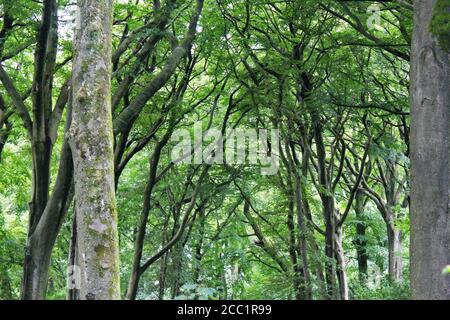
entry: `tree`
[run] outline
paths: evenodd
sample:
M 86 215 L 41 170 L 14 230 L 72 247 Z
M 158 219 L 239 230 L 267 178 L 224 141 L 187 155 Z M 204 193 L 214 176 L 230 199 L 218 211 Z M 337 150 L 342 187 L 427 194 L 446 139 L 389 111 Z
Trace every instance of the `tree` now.
M 23 277 L 21 293 L 23 299 L 44 299 L 46 291 L 51 252 L 69 204 L 71 200 L 70 188 L 71 184 L 71 154 L 67 150 L 67 146 L 63 148 L 58 177 L 56 183 L 57 187 L 49 197 L 51 176 L 50 170 L 52 153 L 58 136 L 58 127 L 65 107 L 67 103 L 69 86 L 67 82 L 62 86 L 55 105 L 53 101 L 54 78 L 57 71 L 56 61 L 58 37 L 58 9 L 56 0 L 44 0 L 42 8 L 41 21 L 37 21 L 38 30 L 36 40 L 26 41 L 27 45 L 21 44 L 9 54 L 3 54 L 2 62 L 13 58 L 30 45 L 36 43 L 33 64 L 33 76 L 30 87 L 24 95 L 19 92 L 18 86 L 0 63 L 0 79 L 8 95 L 15 114 L 19 116 L 26 133 L 31 147 L 32 160 L 32 187 L 29 207 L 27 241 L 23 266 Z M 0 32 L 3 38 L 0 47 L 0 53 L 3 53 L 6 41 L 19 22 L 23 17 L 16 13 L 10 1 L 3 1 L 3 26 Z M 2 124 L 7 130 L 0 133 L 0 138 L 5 139 L 11 126 L 3 114 Z M 31 96 L 32 112 L 28 110 L 25 100 Z M 11 111 L 7 111 L 6 115 L 12 116 Z
M 69 133 L 74 166 L 75 202 L 77 241 L 76 245 L 78 265 L 81 271 L 80 298 L 84 300 L 120 300 L 119 263 L 116 198 L 115 193 L 111 99 L 111 88 L 112 4 L 113 0 L 81 0 L 78 4 L 78 12 L 74 48 L 74 56 L 72 82 L 72 117 Z
M 414 29 L 412 45 L 411 78 L 411 235 L 411 280 L 412 298 L 417 299 L 450 299 L 450 278 L 442 273 L 443 268 L 450 263 L 450 235 L 449 231 L 450 163 L 449 125 L 450 121 L 450 65 L 448 48 L 444 47 L 437 36 L 430 33 L 430 24 L 438 15 L 445 14 L 450 10 L 450 4 L 446 1 L 426 0 L 428 1 L 415 1 Z M 444 11 L 432 9 L 442 3 L 446 3 Z

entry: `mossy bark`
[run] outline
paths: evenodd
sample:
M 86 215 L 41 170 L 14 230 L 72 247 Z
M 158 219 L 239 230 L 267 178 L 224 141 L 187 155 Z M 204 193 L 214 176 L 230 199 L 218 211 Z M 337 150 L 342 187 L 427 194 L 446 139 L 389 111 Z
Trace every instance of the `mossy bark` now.
M 71 145 L 74 162 L 74 174 L 77 220 L 77 254 L 80 263 L 81 279 L 80 298 L 91 300 L 111 300 L 120 299 L 117 218 L 115 198 L 113 154 L 113 142 L 111 104 L 111 40 L 112 18 L 112 0 L 79 0 L 74 48 L 73 77 L 73 113 L 70 131 Z

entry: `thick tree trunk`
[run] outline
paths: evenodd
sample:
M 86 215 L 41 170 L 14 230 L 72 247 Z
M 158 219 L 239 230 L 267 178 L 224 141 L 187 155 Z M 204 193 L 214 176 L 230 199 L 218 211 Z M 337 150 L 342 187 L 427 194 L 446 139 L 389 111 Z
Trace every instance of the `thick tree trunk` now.
M 44 211 L 35 226 L 29 231 L 24 265 L 24 275 L 22 281 L 22 299 L 29 300 L 40 300 L 45 299 L 50 262 L 53 247 L 68 209 L 72 201 L 73 195 L 73 162 L 70 148 L 66 136 L 61 150 L 61 156 L 57 178 L 50 198 L 47 203 Z M 71 122 L 71 109 L 69 106 L 66 124 L 66 131 L 69 127 Z
M 23 300 L 39 300 L 44 299 L 47 285 L 49 261 L 46 256 L 50 254 L 49 248 L 41 248 L 34 242 L 39 240 L 39 235 L 34 232 L 45 209 L 48 199 L 50 176 L 50 164 L 51 146 L 46 143 L 41 143 L 33 138 L 32 147 L 33 170 L 32 183 L 32 198 L 29 204 L 29 222 L 24 264 L 21 295 Z M 47 264 L 44 260 L 48 260 Z
M 49 221 L 41 218 L 44 214 L 53 216 L 54 210 L 60 212 L 59 208 L 47 208 L 55 203 L 61 204 L 57 198 L 49 200 L 50 174 L 50 161 L 54 142 L 51 138 L 49 128 L 52 109 L 53 70 L 55 65 L 57 49 L 57 2 L 53 0 L 44 0 L 43 5 L 43 13 L 35 53 L 34 77 L 32 89 L 33 121 L 29 123 L 32 155 L 32 184 L 31 199 L 29 203 L 29 222 L 24 263 L 21 295 L 22 299 L 44 299 L 47 283 L 51 252 L 59 227 L 55 221 Z M 39 226 L 49 225 L 52 229 L 41 233 L 35 231 Z
M 29 237 L 28 240 L 24 266 L 24 275 L 22 283 L 22 299 L 29 300 L 38 300 L 45 299 L 50 261 L 52 250 L 55 243 L 56 239 L 73 196 L 72 185 L 72 159 L 70 149 L 66 142 L 63 147 L 58 175 L 52 195 L 37 225 Z
M 74 45 L 73 76 L 73 105 L 72 122 L 70 130 L 70 139 L 74 164 L 74 172 L 77 231 L 77 248 L 81 274 L 80 299 L 97 300 L 111 300 L 120 299 L 118 236 L 114 180 L 113 140 L 111 106 L 111 40 L 112 18 L 112 0 L 79 0 L 76 30 Z
M 449 214 L 449 150 L 450 92 L 449 88 L 450 78 L 450 71 L 449 54 L 443 51 L 436 39 L 429 31 L 433 8 L 437 0 L 415 0 L 414 5 L 415 12 L 414 19 L 414 29 L 412 47 L 411 80 L 411 231 L 411 253 L 410 258 L 412 299 L 450 299 L 450 277 L 442 274 L 443 268 L 450 263 Z

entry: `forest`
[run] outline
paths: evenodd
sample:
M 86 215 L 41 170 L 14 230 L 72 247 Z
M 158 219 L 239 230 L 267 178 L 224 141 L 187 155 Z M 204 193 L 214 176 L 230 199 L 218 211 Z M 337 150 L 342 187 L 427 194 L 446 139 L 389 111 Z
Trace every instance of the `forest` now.
M 450 300 L 450 0 L 0 0 L 0 300 Z

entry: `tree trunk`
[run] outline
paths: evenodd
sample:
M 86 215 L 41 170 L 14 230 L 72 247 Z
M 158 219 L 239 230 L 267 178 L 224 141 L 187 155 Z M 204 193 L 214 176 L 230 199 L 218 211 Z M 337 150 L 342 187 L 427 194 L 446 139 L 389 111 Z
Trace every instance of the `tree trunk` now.
M 334 242 L 336 265 L 336 270 L 339 287 L 339 299 L 344 300 L 349 300 L 349 295 L 348 280 L 345 268 L 345 259 L 344 252 L 342 244 L 342 237 L 343 239 L 342 231 L 342 227 L 336 226 L 334 237 Z
M 402 278 L 402 270 L 403 266 L 402 259 L 402 243 L 401 239 L 402 235 L 401 231 L 395 228 L 392 223 L 388 223 L 387 226 L 388 250 L 388 268 L 390 279 L 395 282 L 399 282 Z
M 72 187 L 72 159 L 68 144 L 66 142 L 63 147 L 58 175 L 52 195 L 36 227 L 28 238 L 24 266 L 24 276 L 22 282 L 22 299 L 29 300 L 41 300 L 45 298 L 51 255 L 56 239 L 73 196 Z
M 299 276 L 303 283 L 303 288 L 304 293 L 302 294 L 306 300 L 312 300 L 312 289 L 307 252 L 307 244 L 306 239 L 309 233 L 306 227 L 304 219 L 304 214 L 302 208 L 302 199 L 301 178 L 298 172 L 294 173 L 295 177 L 295 199 L 297 211 L 297 217 L 298 237 L 297 235 L 300 258 L 301 262 L 302 260 L 301 273 Z
M 181 241 L 178 241 L 175 245 L 171 251 L 170 254 L 172 262 L 171 271 L 172 269 L 171 294 L 172 299 L 180 295 L 180 291 L 182 284 L 183 257 L 183 245 Z
M 326 283 L 324 275 L 319 246 L 314 235 L 313 225 L 314 225 L 313 219 L 309 202 L 307 197 L 303 197 L 303 210 L 305 214 L 307 226 L 311 229 L 311 236 L 309 237 L 309 241 L 312 252 L 311 258 L 312 266 L 315 269 L 316 281 L 319 288 L 320 297 L 325 300 L 327 297 L 327 292 Z M 311 154 L 311 146 L 306 144 L 308 144 L 308 140 L 305 135 L 302 140 L 304 145 L 302 158 L 301 169 L 301 173 L 303 177 L 307 177 L 308 173 L 309 161 Z M 306 192 L 306 188 L 305 184 L 302 184 L 302 193 L 305 194 Z
M 296 246 L 295 234 L 294 215 L 294 204 L 291 196 L 288 200 L 288 211 L 287 224 L 289 235 L 289 247 L 288 249 L 291 262 L 292 263 L 293 281 L 294 288 L 296 292 L 296 300 L 305 300 L 304 293 L 304 283 L 303 279 L 304 279 L 303 273 L 300 266 L 298 262 Z
M 49 129 L 52 104 L 53 69 L 55 65 L 57 49 L 57 2 L 53 0 L 44 0 L 42 19 L 39 29 L 38 38 L 35 52 L 34 75 L 31 96 L 32 96 L 33 120 L 29 125 L 31 127 L 29 135 L 31 142 L 32 164 L 32 184 L 31 199 L 29 203 L 29 221 L 23 271 L 21 298 L 27 300 L 37 300 L 44 299 L 47 286 L 48 271 L 51 253 L 56 236 L 60 226 L 53 223 L 60 220 L 50 221 L 41 219 L 44 214 L 53 214 L 47 207 L 52 205 L 49 201 L 50 173 L 50 161 L 54 142 L 51 138 Z M 53 230 L 44 230 L 44 232 L 35 232 L 39 225 L 47 225 Z M 61 204 L 58 199 L 50 199 L 54 203 Z
M 50 158 L 51 150 L 46 143 L 41 143 L 37 141 L 32 141 L 32 148 L 33 167 L 32 174 L 32 198 L 29 204 L 29 222 L 23 272 L 22 289 L 22 299 L 27 300 L 40 300 L 45 298 L 45 293 L 47 285 L 48 269 L 50 261 L 46 262 L 43 261 L 48 259 L 44 255 L 48 254 L 48 248 L 39 248 L 35 242 L 41 236 L 35 233 L 36 227 L 39 222 L 47 204 L 50 178 Z
M 159 277 L 159 282 L 158 299 L 163 301 L 164 297 L 166 284 L 167 273 L 168 263 L 168 253 L 165 253 L 161 259 Z M 163 243 L 167 243 L 170 239 L 168 237 L 168 226 L 170 218 L 170 217 L 169 213 L 165 218 L 163 230 L 163 236 L 162 234 Z
M 136 298 L 141 272 L 141 261 L 148 220 L 151 208 L 151 202 L 153 189 L 157 183 L 156 178 L 158 166 L 162 150 L 169 140 L 171 130 L 168 130 L 162 140 L 158 142 L 150 160 L 150 165 L 149 174 L 144 193 L 144 199 L 138 229 L 135 235 L 134 252 L 131 273 L 128 285 L 126 297 L 129 300 L 133 300 Z
M 199 228 L 197 237 L 194 249 L 195 254 L 194 255 L 195 260 L 193 274 L 192 280 L 198 285 L 202 284 L 200 283 L 201 276 L 203 252 L 203 246 L 205 234 L 205 229 L 206 219 L 207 219 L 205 215 L 204 208 L 201 208 L 198 213 L 199 217 Z
M 328 295 L 330 299 L 339 299 L 348 300 L 348 283 L 345 268 L 345 259 L 342 244 L 342 226 L 338 225 L 339 218 L 338 213 L 335 207 L 335 202 L 326 164 L 326 152 L 322 132 L 322 125 L 318 116 L 316 113 L 312 113 L 314 128 L 314 136 L 316 143 L 319 172 L 319 182 L 322 189 L 319 193 L 322 201 L 325 224 L 325 253 L 327 258 L 326 267 L 326 276 Z M 338 283 L 336 282 L 337 277 Z
M 359 277 L 361 283 L 364 284 L 367 278 L 368 262 L 367 249 L 366 230 L 366 226 L 364 221 L 364 195 L 361 191 L 357 191 L 355 198 L 355 214 L 357 219 L 356 228 L 356 238 L 355 242 L 356 248 L 358 265 Z
M 67 300 L 80 300 L 79 278 L 80 274 L 78 274 L 79 269 L 78 266 L 77 247 L 77 240 L 76 217 L 76 213 L 74 213 L 72 224 L 72 231 L 70 245 L 69 249 L 68 264 L 68 271 L 67 278 L 68 276 L 67 291 Z
M 289 234 L 289 252 L 294 275 L 293 282 L 296 293 L 296 300 L 312 300 L 312 295 L 311 280 L 307 252 L 306 238 L 308 236 L 304 219 L 304 214 L 302 204 L 302 187 L 300 174 L 297 168 L 300 164 L 295 153 L 295 148 L 290 145 L 290 138 L 288 135 L 285 146 L 286 155 L 280 154 L 288 172 L 287 182 L 288 208 L 289 206 L 287 223 Z M 294 221 L 294 203 L 297 215 L 297 236 Z
M 10 133 L 12 129 L 12 125 L 9 121 L 9 117 L 13 114 L 12 112 L 8 112 L 7 108 L 6 110 L 5 102 L 1 94 L 0 95 L 0 164 L 2 160 L 2 152 L 7 141 Z
M 410 258 L 412 299 L 450 299 L 450 277 L 442 274 L 443 268 L 450 263 L 449 244 L 449 183 L 450 179 L 449 168 L 449 126 L 450 100 L 449 91 L 450 72 L 449 55 L 440 46 L 436 38 L 429 31 L 433 8 L 437 0 L 416 0 L 413 5 L 415 10 L 412 49 L 411 78 L 411 234 L 411 253 Z
M 31 229 L 28 235 L 24 266 L 24 273 L 22 281 L 22 299 L 29 300 L 40 300 L 45 299 L 50 262 L 52 250 L 73 197 L 73 163 L 71 151 L 66 136 L 61 150 L 61 156 L 57 178 L 50 198 L 36 226 Z M 69 105 L 66 123 L 66 131 L 71 122 L 71 108 Z
M 79 0 L 76 30 L 74 45 L 73 76 L 73 106 L 72 123 L 70 128 L 71 146 L 74 163 L 74 172 L 77 231 L 77 248 L 81 274 L 80 299 L 97 300 L 111 300 L 120 299 L 118 236 L 114 180 L 113 137 L 111 107 L 111 40 L 112 18 L 112 0 Z

